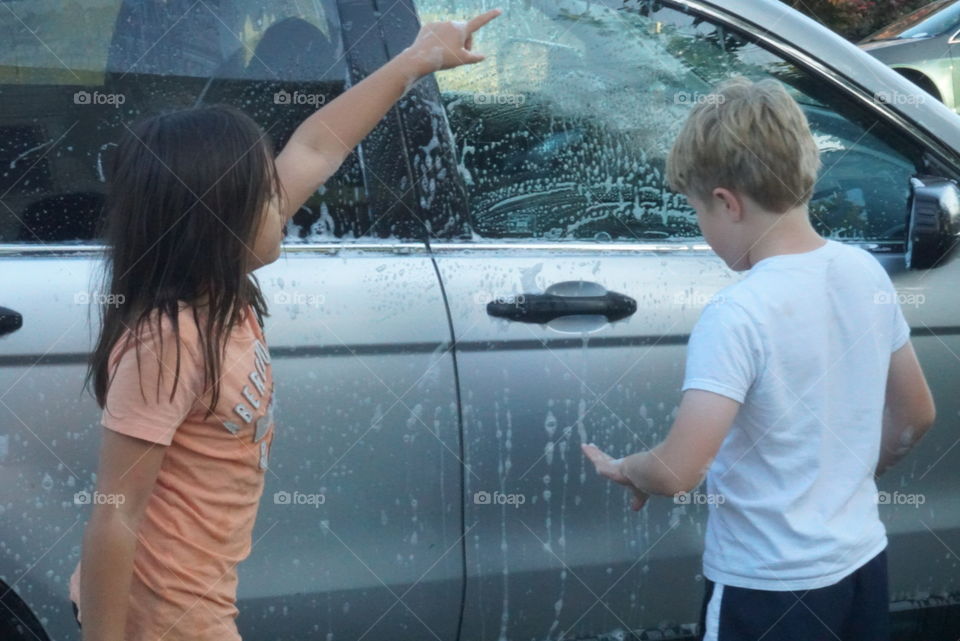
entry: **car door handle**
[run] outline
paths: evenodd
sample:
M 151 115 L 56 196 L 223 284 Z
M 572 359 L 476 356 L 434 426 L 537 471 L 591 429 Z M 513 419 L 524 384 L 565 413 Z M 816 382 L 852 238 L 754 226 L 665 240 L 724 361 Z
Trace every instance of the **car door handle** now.
M 635 300 L 623 294 L 609 291 L 602 295 L 590 296 L 563 296 L 549 293 L 541 294 L 522 294 L 508 299 L 491 301 L 487 305 L 487 313 L 491 316 L 521 322 L 543 324 L 564 316 L 587 315 L 605 316 L 610 323 L 630 316 L 636 312 L 637 304 Z
M 22 315 L 15 311 L 5 307 L 0 307 L 0 336 L 14 332 L 22 327 Z

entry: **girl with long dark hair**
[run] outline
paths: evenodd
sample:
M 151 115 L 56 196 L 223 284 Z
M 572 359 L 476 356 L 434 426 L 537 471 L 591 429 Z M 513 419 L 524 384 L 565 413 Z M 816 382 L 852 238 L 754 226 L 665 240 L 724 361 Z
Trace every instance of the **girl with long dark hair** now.
M 413 44 L 373 74 L 306 119 L 275 159 L 265 133 L 246 114 L 229 107 L 203 107 L 155 116 L 130 127 L 116 149 L 107 200 L 107 274 L 110 305 L 104 306 L 100 336 L 92 356 L 88 378 L 102 411 L 103 436 L 91 517 L 86 527 L 81 561 L 70 580 L 71 596 L 86 641 L 239 641 L 236 618 L 237 564 L 247 556 L 273 437 L 273 375 L 262 323 L 268 309 L 252 271 L 278 258 L 285 224 L 315 190 L 326 181 L 416 79 L 431 72 L 481 61 L 483 57 L 471 51 L 472 34 L 500 13 L 492 10 L 464 24 L 445 22 L 425 25 Z

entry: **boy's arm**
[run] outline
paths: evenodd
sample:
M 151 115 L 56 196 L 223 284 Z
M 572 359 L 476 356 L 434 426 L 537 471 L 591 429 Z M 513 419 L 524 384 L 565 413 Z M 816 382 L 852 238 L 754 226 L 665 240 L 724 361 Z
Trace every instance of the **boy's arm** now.
M 636 487 L 649 494 L 671 495 L 691 491 L 699 485 L 727 435 L 741 404 L 730 398 L 708 391 L 692 389 L 684 393 L 675 421 L 665 440 L 649 451 L 638 453 L 624 458 L 624 473 Z
M 764 361 L 763 341 L 751 316 L 741 305 L 721 299 L 705 307 L 690 336 L 688 346 L 682 397 L 675 420 L 665 440 L 651 450 L 626 457 L 619 464 L 592 446 L 584 446 L 584 452 L 596 466 L 598 473 L 634 490 L 633 510 L 639 510 L 649 494 L 673 495 L 692 490 L 701 482 L 711 462 L 719 450 Z
M 583 445 L 583 451 L 595 465 L 598 473 L 614 481 L 631 487 L 645 495 L 654 494 L 671 496 L 681 492 L 688 492 L 699 485 L 728 432 L 741 404 L 733 399 L 704 390 L 688 389 L 683 395 L 676 419 L 665 440 L 651 450 L 630 455 L 619 463 L 592 445 Z M 634 510 L 642 508 L 642 502 L 634 501 Z
M 887 381 L 880 456 L 875 473 L 877 477 L 905 456 L 924 435 L 934 423 L 936 414 L 932 395 L 912 345 L 909 341 L 892 354 Z
M 299 126 L 275 161 L 284 193 L 282 212 L 286 222 L 300 207 L 340 166 L 357 145 L 366 137 L 414 82 L 432 72 L 480 62 L 485 57 L 471 51 L 473 33 L 498 16 L 501 10 L 492 10 L 478 16 L 466 23 L 444 22 L 427 24 L 422 27 L 414 43 L 372 74 L 309 117 Z

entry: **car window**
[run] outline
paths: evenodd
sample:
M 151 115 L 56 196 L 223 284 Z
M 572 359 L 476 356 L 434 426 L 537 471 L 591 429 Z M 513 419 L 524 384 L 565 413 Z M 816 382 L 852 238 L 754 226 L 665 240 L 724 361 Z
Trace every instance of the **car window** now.
M 824 234 L 839 239 L 894 239 L 902 237 L 909 192 L 909 177 L 915 173 L 919 154 L 865 109 L 833 89 L 827 82 L 766 51 L 745 36 L 659 2 L 567 1 L 510 4 L 507 14 L 476 34 L 476 49 L 488 55 L 486 63 L 438 74 L 437 79 L 460 156 L 461 171 L 471 198 L 472 223 L 478 236 L 489 238 L 622 241 L 677 240 L 701 238 L 694 214 L 686 200 L 665 185 L 664 166 L 669 148 L 692 105 L 706 99 L 712 85 L 735 74 L 782 80 L 806 111 L 822 154 L 824 165 L 811 207 L 814 221 Z M 422 21 L 449 15 L 448 2 L 425 0 L 418 3 Z M 470 0 L 456 5 L 456 13 L 466 18 L 486 7 L 482 0 Z
M 0 2 L 0 140 L 0 243 L 88 242 L 96 239 L 104 195 L 104 171 L 108 157 L 126 126 L 142 117 L 167 110 L 204 104 L 227 103 L 245 110 L 270 135 L 278 151 L 305 117 L 343 91 L 346 75 L 335 0 L 203 0 L 86 0 L 65 3 L 57 0 L 33 0 L 29 2 Z M 299 212 L 288 227 L 287 242 L 303 242 L 363 235 L 356 221 L 368 219 L 359 154 L 354 152 L 341 169 Z

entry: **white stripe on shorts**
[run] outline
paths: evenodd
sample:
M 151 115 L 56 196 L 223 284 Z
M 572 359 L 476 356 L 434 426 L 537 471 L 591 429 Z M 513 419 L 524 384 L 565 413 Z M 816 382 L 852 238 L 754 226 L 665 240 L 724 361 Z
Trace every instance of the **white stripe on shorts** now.
M 716 582 L 706 611 L 705 620 L 705 633 L 702 641 L 718 641 L 719 626 L 720 620 L 720 609 L 724 586 Z

